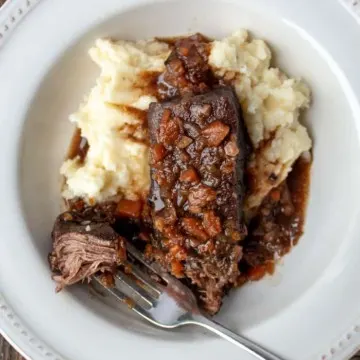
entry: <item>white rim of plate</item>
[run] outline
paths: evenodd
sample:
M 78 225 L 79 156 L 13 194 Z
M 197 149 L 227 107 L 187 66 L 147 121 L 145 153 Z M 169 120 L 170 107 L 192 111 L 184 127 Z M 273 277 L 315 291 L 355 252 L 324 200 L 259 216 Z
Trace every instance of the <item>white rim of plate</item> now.
M 14 348 L 18 352 L 25 358 L 29 360 L 36 354 L 40 354 L 50 360 L 64 360 L 61 356 L 57 354 L 45 344 L 23 324 L 6 301 L 2 294 L 0 292 L 0 318 L 2 318 L 12 325 L 13 329 L 19 334 L 19 338 L 24 342 L 28 343 L 32 353 L 25 353 L 18 342 L 8 336 L 2 328 L 0 328 L 0 333 Z M 9 38 L 16 27 L 21 21 L 41 0 L 7 0 L 0 9 L 0 50 Z
M 11 338 L 0 327 L 0 334 L 26 359 L 31 360 L 33 355 L 38 354 L 49 360 L 65 360 L 62 356 L 56 353 L 45 344 L 23 324 L 6 301 L 3 295 L 0 292 L 0 319 L 5 320 L 12 325 L 14 331 L 18 333 L 21 340 L 29 345 L 32 351 L 27 353 L 24 352 L 18 342 Z M 4 5 L 0 8 L 0 50 L 9 39 L 12 33 L 24 17 L 32 11 L 41 0 L 7 0 Z M 360 317 L 355 321 L 353 326 L 328 348 L 324 350 L 320 360 L 332 360 L 349 358 L 354 355 L 360 348 Z M 338 0 L 357 21 L 360 26 L 360 0 Z

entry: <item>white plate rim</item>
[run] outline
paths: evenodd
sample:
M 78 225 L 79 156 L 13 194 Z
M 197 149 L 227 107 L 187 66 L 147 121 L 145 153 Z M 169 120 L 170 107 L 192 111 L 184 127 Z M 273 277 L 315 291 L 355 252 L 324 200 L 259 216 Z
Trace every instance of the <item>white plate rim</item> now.
M 21 355 L 27 359 L 48 359 L 63 360 L 63 357 L 55 352 L 48 346 L 42 342 L 40 337 L 32 332 L 27 325 L 25 325 L 12 309 L 0 291 L 0 333 Z M 11 35 L 23 18 L 31 12 L 42 0 L 7 0 L 0 10 L 0 50 L 10 40 Z M 338 339 L 334 339 L 322 353 L 325 360 L 340 360 L 354 355 L 360 348 L 360 314 L 354 321 L 352 326 Z M 360 25 L 360 1 L 354 0 L 335 0 L 342 4 L 348 11 L 350 15 L 354 17 Z

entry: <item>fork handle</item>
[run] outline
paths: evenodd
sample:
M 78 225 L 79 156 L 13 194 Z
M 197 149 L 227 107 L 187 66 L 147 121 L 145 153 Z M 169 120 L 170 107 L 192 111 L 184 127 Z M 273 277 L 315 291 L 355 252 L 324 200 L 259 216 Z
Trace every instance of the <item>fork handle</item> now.
M 256 358 L 260 360 L 285 360 L 281 358 L 242 336 L 235 333 L 211 319 L 203 315 L 193 315 L 192 319 L 190 319 L 188 323 L 189 323 L 203 327 L 215 333 L 221 337 L 240 347 L 241 348 L 251 354 Z

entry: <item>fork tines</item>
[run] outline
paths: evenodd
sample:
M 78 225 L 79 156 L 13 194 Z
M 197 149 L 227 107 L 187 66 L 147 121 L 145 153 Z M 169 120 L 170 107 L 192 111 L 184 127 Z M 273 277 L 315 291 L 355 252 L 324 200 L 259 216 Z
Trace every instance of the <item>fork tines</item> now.
M 102 278 L 102 274 L 98 274 L 94 276 L 94 280 L 119 300 L 125 303 L 131 308 L 136 311 L 137 305 L 144 309 L 149 310 L 155 306 L 158 299 L 163 291 L 163 285 L 151 278 L 149 274 L 150 273 L 160 279 L 163 271 L 155 264 L 153 264 L 146 260 L 142 254 L 133 246 L 131 244 L 127 244 L 128 260 L 117 272 L 114 277 L 114 286 L 110 287 L 106 286 Z M 166 284 L 166 276 L 163 280 Z

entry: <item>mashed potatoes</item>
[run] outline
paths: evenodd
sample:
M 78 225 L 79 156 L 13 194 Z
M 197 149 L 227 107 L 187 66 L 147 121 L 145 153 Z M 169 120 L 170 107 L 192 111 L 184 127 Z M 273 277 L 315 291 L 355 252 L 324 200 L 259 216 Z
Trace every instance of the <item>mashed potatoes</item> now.
M 250 41 L 247 31 L 241 30 L 222 40 L 213 42 L 209 62 L 217 76 L 231 79 L 243 110 L 246 126 L 253 146 L 255 150 L 251 157 L 248 170 L 251 175 L 251 189 L 246 201 L 246 211 L 257 207 L 272 188 L 278 186 L 286 177 L 291 170 L 293 164 L 300 155 L 311 148 L 311 141 L 304 126 L 299 123 L 300 110 L 309 106 L 310 98 L 310 90 L 304 83 L 297 79 L 289 78 L 278 69 L 270 67 L 271 57 L 270 50 L 264 41 L 256 39 Z
M 170 52 L 168 45 L 158 41 L 143 41 L 135 43 L 123 41 L 98 40 L 89 53 L 94 62 L 99 65 L 101 72 L 96 85 L 80 107 L 79 111 L 71 116 L 70 120 L 78 126 L 90 145 L 88 153 L 83 164 L 78 158 L 66 161 L 60 169 L 66 180 L 63 196 L 67 198 L 81 197 L 87 200 L 104 201 L 115 195 L 120 195 L 133 200 L 147 193 L 150 185 L 150 174 L 148 157 L 147 132 L 144 123 L 149 103 L 156 100 L 150 86 L 156 75 L 164 70 L 166 59 Z M 209 63 L 216 75 L 232 82 L 242 107 L 247 128 L 254 150 L 249 163 L 248 171 L 251 175 L 251 188 L 246 200 L 246 211 L 249 213 L 259 205 L 272 188 L 280 184 L 291 170 L 293 164 L 300 155 L 311 148 L 311 141 L 306 130 L 299 122 L 300 110 L 309 107 L 310 92 L 307 86 L 299 80 L 288 77 L 278 69 L 271 67 L 271 52 L 265 42 L 259 39 L 249 40 L 246 30 L 241 30 L 222 40 L 212 42 L 209 58 Z
M 63 195 L 66 199 L 78 197 L 99 202 L 106 200 L 115 195 L 122 195 L 129 199 L 136 199 L 147 193 L 150 185 L 150 173 L 148 160 L 147 131 L 144 125 L 146 118 L 146 110 L 151 102 L 157 100 L 149 91 L 149 84 L 156 74 L 164 70 L 164 62 L 170 53 L 167 44 L 155 41 L 133 43 L 124 41 L 114 42 L 107 40 L 98 40 L 95 45 L 89 52 L 92 59 L 101 69 L 101 73 L 94 87 L 76 113 L 70 116 L 70 120 L 75 123 L 90 145 L 85 161 L 81 163 L 79 158 L 65 161 L 60 169 L 66 180 Z

